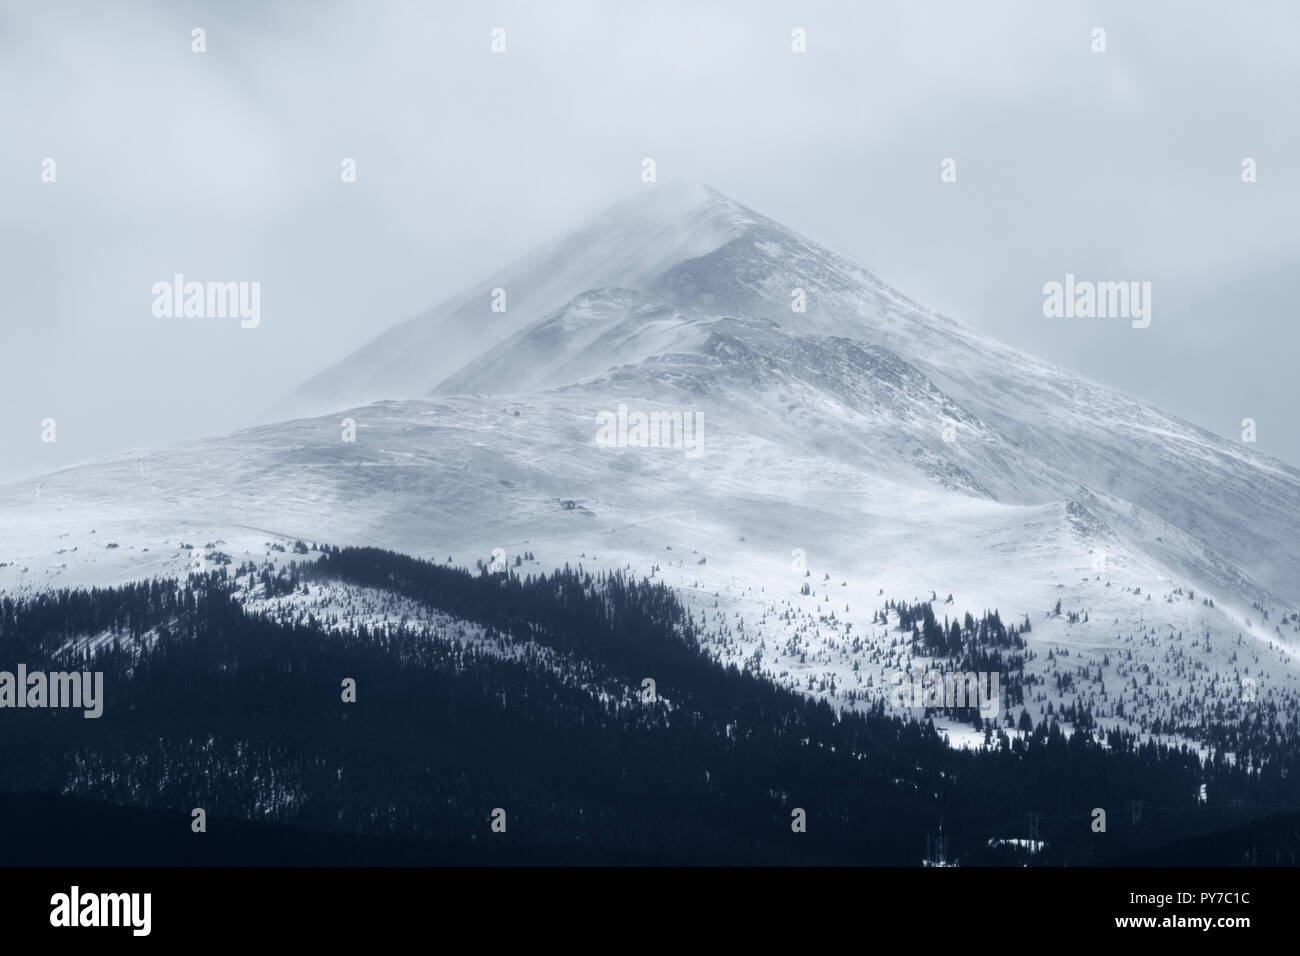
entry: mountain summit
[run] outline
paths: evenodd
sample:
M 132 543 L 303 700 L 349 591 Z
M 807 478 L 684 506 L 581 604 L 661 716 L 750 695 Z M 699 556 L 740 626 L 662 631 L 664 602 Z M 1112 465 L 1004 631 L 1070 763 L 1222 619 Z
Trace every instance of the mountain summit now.
M 585 291 L 610 286 L 640 288 L 653 286 L 675 267 L 711 254 L 763 220 L 716 190 L 701 184 L 661 184 L 634 198 L 617 203 L 572 232 L 544 246 L 423 313 L 393 327 L 341 361 L 313 377 L 293 394 L 290 404 L 317 412 L 369 401 L 406 398 L 423 394 L 483 350 Z M 507 311 L 492 312 L 492 292 L 498 288 L 507 290 Z
M 807 347 L 800 336 L 847 339 L 874 350 L 876 369 L 903 363 L 939 396 L 927 415 L 901 423 L 882 418 L 874 452 L 926 464 L 924 474 L 1011 505 L 1078 500 L 1109 527 L 1132 530 L 1137 545 L 1210 585 L 1232 588 L 1256 603 L 1270 590 L 1300 604 L 1300 472 L 1144 403 L 993 341 L 906 297 L 862 266 L 702 185 L 654 185 L 429 312 L 393 328 L 305 385 L 299 394 L 322 410 L 376 400 L 464 394 L 513 395 L 577 385 L 588 380 L 629 381 L 628 370 L 610 379 L 613 369 L 645 364 L 642 398 L 659 398 L 665 371 L 695 353 L 693 372 L 736 383 L 716 367 L 723 339 L 735 354 Z M 508 312 L 490 312 L 491 291 L 507 289 Z M 791 365 L 791 373 L 813 379 L 835 371 Z M 707 376 L 694 379 L 698 395 L 716 393 Z M 825 342 L 817 354 L 843 358 Z M 847 447 L 863 436 L 843 435 Z

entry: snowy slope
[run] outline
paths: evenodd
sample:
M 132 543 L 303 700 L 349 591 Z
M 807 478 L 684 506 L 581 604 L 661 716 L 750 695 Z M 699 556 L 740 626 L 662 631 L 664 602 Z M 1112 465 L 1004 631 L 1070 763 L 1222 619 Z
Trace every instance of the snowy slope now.
M 612 366 L 641 361 L 648 356 L 702 342 L 711 317 L 688 316 L 634 290 L 611 288 L 585 291 L 559 309 L 502 342 L 445 380 L 436 391 L 441 394 L 520 394 L 569 384 L 600 374 Z
M 1030 666 L 1048 671 L 1047 650 L 1069 648 L 1071 667 L 1090 665 L 1114 698 L 1133 668 L 1152 667 L 1158 689 L 1174 695 L 1187 679 L 1220 680 L 1216 693 L 1229 703 L 1240 696 L 1241 667 L 1258 676 L 1261 699 L 1294 692 L 1295 662 L 1220 591 L 1211 610 L 1200 587 L 1124 544 L 1076 504 L 1015 505 L 953 492 L 890 460 L 893 476 L 876 474 L 857 448 L 827 448 L 816 433 L 792 451 L 758 402 L 745 420 L 704 405 L 718 424 L 696 460 L 675 449 L 596 448 L 591 390 L 570 389 L 519 400 L 385 403 L 352 410 L 361 434 L 355 445 L 339 441 L 338 417 L 301 421 L 154 454 L 145 483 L 131 458 L 47 476 L 38 500 L 32 484 L 4 489 L 0 584 L 7 593 L 66 584 L 132 580 L 147 573 L 186 573 L 193 559 L 179 544 L 213 542 L 237 561 L 263 558 L 267 543 L 298 538 L 378 545 L 468 566 L 500 549 L 509 564 L 526 551 L 536 556 L 519 570 L 546 570 L 570 562 L 590 568 L 627 568 L 666 579 L 702 617 L 717 654 L 740 663 L 762 648 L 761 671 L 808 692 L 869 700 L 893 671 L 909 665 L 903 637 L 871 622 L 886 601 L 954 595 L 953 615 L 996 607 L 1010 623 L 1029 615 L 1040 658 Z M 1208 631 L 1218 658 L 1203 674 L 1166 655 Z M 1124 711 L 1133 720 L 1159 715 L 1145 685 L 1131 692 Z M 1046 616 L 1056 601 L 1090 616 L 1082 625 Z M 1049 694 L 1031 707 L 1035 715 L 1075 694 Z M 1228 665 L 1239 635 L 1245 635 L 1250 656 Z M 848 650 L 847 625 L 868 642 L 856 655 Z M 1098 549 L 1106 553 L 1106 570 L 1098 575 L 1091 564 Z M 800 550 L 809 575 L 795 569 Z M 602 390 L 606 406 L 621 396 Z M 1117 658 L 1134 649 L 1138 663 Z

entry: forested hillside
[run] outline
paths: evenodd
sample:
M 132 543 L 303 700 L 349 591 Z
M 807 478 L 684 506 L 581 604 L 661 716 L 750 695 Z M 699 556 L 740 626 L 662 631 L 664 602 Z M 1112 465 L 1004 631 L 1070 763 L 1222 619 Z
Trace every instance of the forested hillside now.
M 83 801 L 150 811 L 155 822 L 135 850 L 139 861 L 175 860 L 239 820 L 269 827 L 262 838 L 243 836 L 223 862 L 299 862 L 312 857 L 302 833 L 318 832 L 345 862 L 576 862 L 920 864 L 930 836 L 946 835 L 948 857 L 966 862 L 1101 863 L 1155 848 L 1177 855 L 1180 840 L 1214 833 L 1228 856 L 1249 860 L 1250 822 L 1300 802 L 1293 729 L 1261 723 L 1253 739 L 1255 766 L 1134 741 L 1121 733 L 1066 733 L 1054 720 L 1022 733 L 990 722 L 984 750 L 951 749 L 931 727 L 878 704 L 863 713 L 842 712 L 701 652 L 694 623 L 667 587 L 614 574 L 592 576 L 571 567 L 542 576 L 473 573 L 374 549 L 330 549 L 317 561 L 277 572 L 228 566 L 183 581 L 157 580 L 118 588 L 52 592 L 0 603 L 0 667 L 104 672 L 104 716 L 85 720 L 80 710 L 10 709 L 0 741 L 0 790 L 26 812 L 7 816 L 1 842 L 18 863 L 43 863 L 68 841 L 46 838 Z M 247 597 L 365 587 L 472 624 L 519 652 L 501 656 L 471 642 L 434 633 L 417 617 L 396 626 L 342 628 L 312 616 L 288 621 L 246 609 Z M 941 632 L 927 606 L 913 609 L 919 639 L 965 662 L 1016 661 L 1017 631 L 991 619 Z M 209 814 L 207 833 L 190 832 L 193 808 Z M 1267 850 L 1293 859 L 1297 841 L 1284 838 Z M 1093 808 L 1108 810 L 1107 832 L 1093 832 Z M 37 794 L 50 795 L 47 812 L 31 810 Z M 345 701 L 344 681 L 355 681 L 355 701 Z M 504 833 L 492 826 L 497 809 L 504 810 Z M 962 635 L 986 635 L 985 648 Z

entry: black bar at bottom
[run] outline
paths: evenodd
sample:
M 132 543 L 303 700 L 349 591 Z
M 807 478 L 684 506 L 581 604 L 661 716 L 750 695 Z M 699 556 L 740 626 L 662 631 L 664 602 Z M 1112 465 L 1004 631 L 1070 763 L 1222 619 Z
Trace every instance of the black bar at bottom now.
M 37 937 L 95 945 L 100 941 L 187 943 L 287 941 L 336 945 L 351 939 L 372 943 L 390 934 L 450 933 L 494 941 L 512 936 L 671 943 L 694 924 L 731 938 L 752 934 L 763 942 L 788 933 L 812 943 L 823 932 L 868 939 L 878 932 L 943 942 L 1007 939 L 1038 928 L 1069 938 L 1187 939 L 1194 934 L 1230 945 L 1260 931 L 1277 935 L 1291 922 L 1283 909 L 1293 896 L 1295 872 L 1289 869 L 1037 869 L 695 868 L 126 868 L 3 868 L 2 922 L 7 940 Z M 73 886 L 77 887 L 77 921 L 118 922 L 119 926 L 70 926 Z M 148 894 L 148 935 L 143 934 L 144 896 Z

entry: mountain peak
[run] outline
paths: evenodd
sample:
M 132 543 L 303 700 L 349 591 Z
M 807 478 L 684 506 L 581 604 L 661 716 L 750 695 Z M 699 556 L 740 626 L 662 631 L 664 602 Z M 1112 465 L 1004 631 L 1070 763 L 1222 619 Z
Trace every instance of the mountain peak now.
M 628 210 L 639 207 L 669 209 L 679 212 L 711 208 L 728 207 L 744 210 L 740 204 L 711 185 L 692 180 L 672 180 L 664 182 L 644 184 L 632 194 L 609 206 L 607 211 L 626 214 Z
M 739 235 L 745 228 L 766 220 L 711 186 L 696 182 L 682 181 L 646 184 L 636 193 L 608 207 L 562 241 L 561 246 L 583 245 L 593 242 L 620 242 L 628 252 L 635 250 L 651 253 L 643 258 L 661 268 L 710 252 Z M 634 279 L 648 278 L 643 270 L 639 276 L 625 274 L 618 277 L 619 281 L 598 283 L 604 285 L 636 286 Z
M 644 290 L 677 265 L 709 255 L 767 221 L 710 186 L 692 182 L 645 183 L 636 193 L 609 207 L 559 239 L 550 242 L 425 313 L 390 328 L 362 348 L 304 384 L 283 411 L 294 414 L 314 413 L 386 398 L 406 398 L 424 393 L 491 347 L 587 290 L 613 287 Z M 495 307 L 496 289 L 506 290 L 505 312 Z

